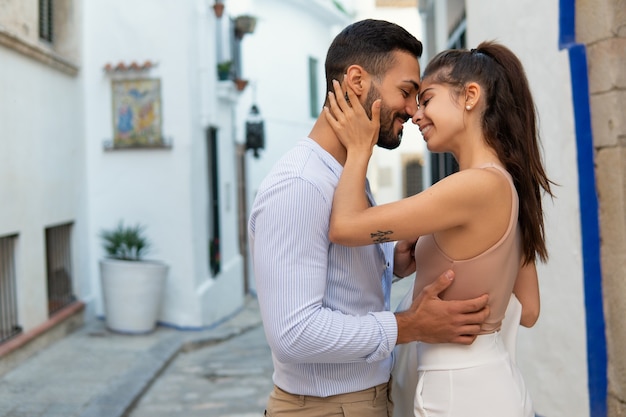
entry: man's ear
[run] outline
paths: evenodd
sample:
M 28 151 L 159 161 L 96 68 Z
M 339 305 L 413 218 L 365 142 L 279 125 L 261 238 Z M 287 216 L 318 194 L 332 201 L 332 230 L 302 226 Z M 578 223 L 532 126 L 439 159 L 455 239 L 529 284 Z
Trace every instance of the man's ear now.
M 370 78 L 368 73 L 359 65 L 350 65 L 347 69 L 344 75 L 344 79 L 340 81 L 344 89 L 349 88 L 359 97 L 364 94 L 368 91 L 369 81 Z

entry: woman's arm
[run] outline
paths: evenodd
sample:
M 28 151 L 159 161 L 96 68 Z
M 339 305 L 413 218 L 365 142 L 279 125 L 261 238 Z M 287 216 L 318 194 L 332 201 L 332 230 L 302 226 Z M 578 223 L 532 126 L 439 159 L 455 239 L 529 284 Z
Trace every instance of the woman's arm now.
M 380 120 L 380 99 L 374 101 L 371 108 L 372 114 L 371 120 L 367 115 L 364 109 L 349 87 L 348 92 L 349 102 L 345 99 L 339 83 L 333 79 L 335 94 L 328 92 L 330 107 L 324 107 L 325 116 L 338 138 L 347 151 L 347 156 L 339 185 L 336 191 L 344 194 L 350 200 L 350 204 L 347 208 L 354 208 L 358 210 L 366 210 L 370 205 L 365 192 L 367 167 L 379 134 Z
M 342 174 L 334 195 L 329 235 L 331 242 L 349 246 L 354 246 L 406 239 L 464 226 L 470 221 L 476 220 L 476 216 L 484 213 L 485 207 L 493 196 L 494 175 L 482 170 L 466 170 L 447 177 L 419 194 L 393 203 L 370 207 L 365 192 L 365 186 L 367 167 L 373 146 L 378 136 L 380 106 L 377 100 L 372 106 L 372 121 L 367 115 L 355 94 L 348 87 L 349 106 L 338 83 L 335 83 L 335 94 L 329 93 L 330 108 L 324 108 L 326 118 L 341 142 L 347 148 L 347 157 Z
M 522 311 L 520 324 L 525 327 L 532 327 L 536 322 L 539 316 L 540 310 L 540 299 L 536 266 L 534 262 L 521 266 L 514 287 L 513 291 L 520 302 L 522 306 Z

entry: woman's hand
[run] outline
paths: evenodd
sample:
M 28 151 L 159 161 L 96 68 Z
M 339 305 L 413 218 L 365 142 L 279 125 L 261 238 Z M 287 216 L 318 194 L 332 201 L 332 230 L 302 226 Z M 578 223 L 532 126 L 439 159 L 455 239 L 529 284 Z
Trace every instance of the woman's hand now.
M 397 242 L 394 249 L 394 269 L 393 274 L 398 277 L 403 278 L 415 272 L 416 270 L 416 264 L 414 255 L 415 251 L 415 247 L 418 239 L 414 239 L 402 240 Z
M 356 96 L 349 87 L 347 90 L 348 101 L 346 101 L 338 81 L 333 80 L 333 86 L 336 93 L 328 92 L 329 97 L 330 109 L 325 106 L 324 109 L 325 117 L 340 141 L 348 150 L 366 150 L 371 154 L 372 149 L 378 139 L 380 124 L 380 106 L 381 100 L 378 99 L 372 103 L 372 118 L 370 119 Z

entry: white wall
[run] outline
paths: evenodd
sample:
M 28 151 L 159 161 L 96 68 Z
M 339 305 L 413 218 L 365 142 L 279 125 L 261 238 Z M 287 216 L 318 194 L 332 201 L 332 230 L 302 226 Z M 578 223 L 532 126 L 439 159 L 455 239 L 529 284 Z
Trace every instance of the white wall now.
M 246 156 L 247 172 L 247 197 L 248 213 L 259 185 L 276 161 L 288 150 L 309 133 L 315 120 L 309 114 L 309 79 L 308 60 L 310 55 L 318 60 L 318 72 L 319 100 L 320 112 L 325 98 L 325 87 L 324 64 L 327 49 L 335 35 L 349 22 L 349 17 L 341 14 L 326 1 L 288 0 L 251 0 L 248 10 L 241 10 L 259 16 L 255 34 L 245 36 L 243 40 L 243 75 L 250 80 L 251 84 L 244 93 L 237 110 L 238 118 L 236 137 L 243 142 L 245 118 L 253 102 L 257 103 L 265 122 L 266 148 L 260 151 L 260 159 L 255 159 L 250 150 Z M 254 290 L 254 278 L 250 271 L 249 283 Z
M 72 239 L 79 253 L 74 252 L 74 264 L 79 266 L 80 250 L 83 245 L 84 217 L 81 202 L 84 185 L 84 174 L 81 96 L 80 85 L 76 77 L 68 75 L 5 47 L 0 45 L 0 199 L 0 236 L 18 234 L 16 253 L 17 296 L 19 323 L 26 332 L 48 319 L 46 276 L 45 228 L 63 223 L 74 222 Z M 73 267 L 75 292 L 80 295 L 85 270 Z
M 426 147 L 418 127 L 409 120 L 404 126 L 402 141 L 400 146 L 395 150 L 391 151 L 375 147 L 368 170 L 368 178 L 377 202 L 381 204 L 398 200 L 404 197 L 403 191 L 404 173 L 402 160 L 404 155 L 422 159 L 426 152 Z M 417 7 L 376 7 L 375 0 L 367 0 L 356 3 L 357 11 L 354 21 L 368 18 L 386 20 L 400 25 L 422 42 L 424 42 L 422 31 L 422 22 Z M 421 70 L 425 63 L 420 60 Z M 391 177 L 391 183 L 387 182 L 387 177 Z
M 558 2 L 554 0 L 538 4 L 529 0 L 473 0 L 467 2 L 468 47 L 473 48 L 482 40 L 496 39 L 509 47 L 518 55 L 525 67 L 538 110 L 545 163 L 549 177 L 559 185 L 553 188 L 557 196 L 555 200 L 544 199 L 546 234 L 550 258 L 548 264 L 539 266 L 539 272 L 542 307 L 541 317 L 535 327 L 521 330 L 519 338 L 519 362 L 540 416 L 589 416 L 589 400 L 587 386 L 587 362 L 579 211 L 577 168 L 568 54 L 558 50 Z
M 224 93 L 229 98 L 224 108 L 218 102 L 215 78 L 215 22 L 210 1 L 138 0 L 131 2 L 120 0 L 91 0 L 85 3 L 83 84 L 85 97 L 89 217 L 90 272 L 92 287 L 90 300 L 95 302 L 96 312 L 103 313 L 99 285 L 98 261 L 103 253 L 98 235 L 103 228 L 113 227 L 120 221 L 145 224 L 154 248 L 147 258 L 164 260 L 170 267 L 160 321 L 184 328 L 206 326 L 240 307 L 243 299 L 241 258 L 237 249 L 236 176 L 230 107 L 237 94 L 231 91 Z M 103 65 L 147 61 L 159 64 L 145 76 L 161 79 L 162 127 L 164 136 L 173 142 L 172 149 L 124 150 L 104 151 L 103 141 L 112 139 L 111 77 L 103 71 Z M 213 279 L 208 268 L 208 194 L 205 128 L 212 121 L 219 127 L 220 179 L 222 247 L 222 272 Z

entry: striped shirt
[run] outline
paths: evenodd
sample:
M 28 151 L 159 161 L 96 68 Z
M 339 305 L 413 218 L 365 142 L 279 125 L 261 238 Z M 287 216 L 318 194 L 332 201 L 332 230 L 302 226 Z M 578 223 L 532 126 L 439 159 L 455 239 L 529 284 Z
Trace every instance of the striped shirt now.
M 389 243 L 350 248 L 330 243 L 328 236 L 330 215 L 334 191 L 343 167 L 313 140 L 306 138 L 280 160 L 261 184 L 253 205 L 249 222 L 250 247 L 253 261 L 258 298 L 267 339 L 272 351 L 275 384 L 289 393 L 322 397 L 366 389 L 388 381 L 393 361 L 392 354 L 397 337 L 397 325 L 394 315 L 389 310 L 390 291 L 393 267 L 393 244 Z M 373 202 L 368 188 L 369 199 Z

